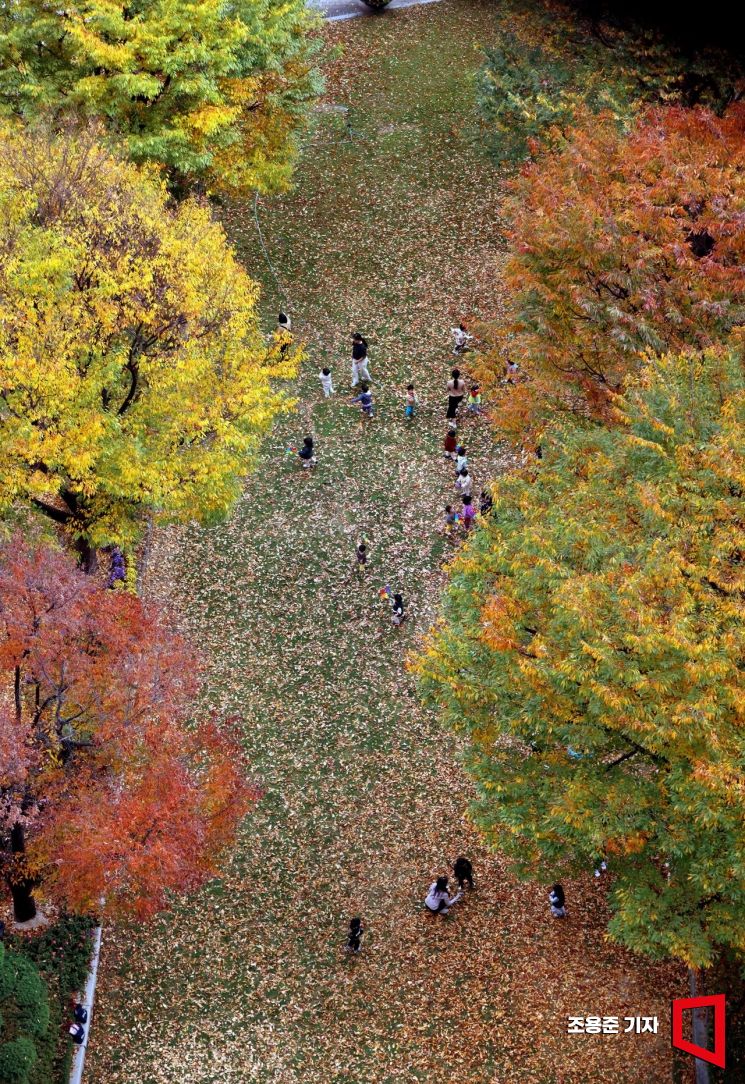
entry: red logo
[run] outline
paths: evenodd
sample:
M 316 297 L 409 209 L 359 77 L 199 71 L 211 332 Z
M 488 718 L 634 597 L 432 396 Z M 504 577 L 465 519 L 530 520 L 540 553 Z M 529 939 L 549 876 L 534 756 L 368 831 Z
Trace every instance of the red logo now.
M 721 1068 L 725 1068 L 725 994 L 684 999 L 672 999 L 672 1046 L 702 1060 Z M 714 1047 L 713 1051 L 683 1039 L 683 1012 L 711 1006 L 714 1011 Z

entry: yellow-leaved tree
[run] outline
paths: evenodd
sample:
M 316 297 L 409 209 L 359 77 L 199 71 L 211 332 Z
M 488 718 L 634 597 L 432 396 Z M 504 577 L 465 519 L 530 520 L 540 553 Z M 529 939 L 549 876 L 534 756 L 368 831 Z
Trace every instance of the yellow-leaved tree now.
M 0 133 L 0 507 L 27 500 L 64 528 L 89 567 L 97 547 L 107 543 L 129 544 L 136 538 L 148 512 L 158 520 L 211 519 L 228 511 L 259 441 L 286 400 L 270 381 L 294 374 L 298 354 L 265 345 L 257 324 L 257 286 L 242 269 L 207 206 L 191 199 L 174 206 L 161 180 L 103 150 L 92 133 L 47 134 L 6 130 Z

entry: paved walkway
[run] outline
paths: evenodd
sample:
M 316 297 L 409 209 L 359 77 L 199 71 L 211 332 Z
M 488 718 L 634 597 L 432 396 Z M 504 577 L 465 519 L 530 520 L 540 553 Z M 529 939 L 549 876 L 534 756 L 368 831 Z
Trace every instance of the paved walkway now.
M 338 21 L 366 15 L 371 16 L 377 16 L 385 13 L 375 11 L 370 8 L 361 0 L 310 0 L 311 6 L 318 8 L 325 16 L 328 21 Z M 439 2 L 436 0 L 393 0 L 385 10 L 404 8 L 418 4 Z

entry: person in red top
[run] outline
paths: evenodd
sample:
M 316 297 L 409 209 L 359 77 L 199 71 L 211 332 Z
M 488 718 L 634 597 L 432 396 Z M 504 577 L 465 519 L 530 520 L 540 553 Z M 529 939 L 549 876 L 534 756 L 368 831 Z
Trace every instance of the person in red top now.
M 450 425 L 447 433 L 444 439 L 443 445 L 444 449 L 444 458 L 449 459 L 456 459 L 456 450 L 457 446 L 456 431 L 455 425 Z

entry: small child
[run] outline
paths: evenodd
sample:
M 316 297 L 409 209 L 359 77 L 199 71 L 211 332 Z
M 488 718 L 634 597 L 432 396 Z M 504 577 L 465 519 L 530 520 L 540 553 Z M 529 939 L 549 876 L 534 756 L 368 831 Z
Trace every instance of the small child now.
M 288 332 L 291 332 L 291 318 L 282 309 L 278 315 L 277 325 L 280 330 Z
M 513 360 L 508 360 L 506 367 L 506 383 L 513 384 L 519 373 L 519 366 Z
M 462 891 L 466 882 L 470 889 L 474 890 L 473 873 L 473 868 L 470 860 L 462 856 L 456 859 L 453 869 L 454 875 L 458 883 L 459 889 Z
M 371 419 L 373 418 L 373 402 L 371 393 L 370 393 L 368 384 L 363 382 L 360 386 L 360 394 L 354 397 L 351 401 L 353 403 L 360 402 L 361 413 Z
M 480 515 L 485 516 L 491 512 L 493 505 L 493 500 L 491 495 L 487 490 L 483 490 L 480 495 Z
M 559 884 L 555 884 L 548 896 L 550 904 L 552 916 L 556 918 L 566 918 L 565 897 L 563 887 Z
M 409 419 L 413 418 L 415 414 L 415 409 L 418 404 L 418 398 L 414 389 L 414 385 L 411 383 L 407 385 L 406 394 L 405 418 Z
M 472 499 L 470 495 L 463 497 L 463 507 L 462 511 L 464 528 L 466 532 L 470 531 L 473 525 L 476 514 L 475 508 L 472 503 Z
M 461 322 L 457 327 L 451 329 L 451 333 L 453 337 L 453 353 L 458 355 L 464 353 L 473 337 L 468 332 L 465 325 Z
M 470 386 L 467 398 L 467 408 L 470 414 L 481 414 L 481 394 L 480 387 L 476 382 Z
M 445 459 L 455 459 L 457 443 L 456 438 L 456 426 L 452 423 L 449 427 L 443 443 Z
M 461 470 L 468 467 L 468 460 L 465 447 L 459 444 L 456 449 L 456 474 L 460 474 Z
M 471 496 L 472 492 L 472 480 L 467 467 L 463 467 L 459 473 L 456 479 L 455 487 L 458 493 L 462 496 Z
M 314 443 L 312 437 L 305 437 L 301 448 L 298 453 L 301 462 L 301 466 L 305 469 L 309 469 L 315 466 L 317 461 L 314 451 Z
M 398 593 L 393 595 L 391 606 L 392 606 L 392 615 L 391 619 L 394 626 L 398 627 L 402 624 L 406 617 L 404 610 L 404 605 L 402 595 Z
M 356 953 L 360 953 L 362 939 L 364 935 L 365 929 L 360 918 L 356 917 L 350 921 L 346 944 L 346 951 Z
M 356 552 L 356 569 L 361 573 L 364 569 L 368 560 L 368 551 L 366 541 L 362 541 L 357 545 Z
M 456 528 L 460 517 L 457 513 L 453 511 L 452 506 L 449 504 L 445 506 L 445 518 L 444 533 L 447 535 L 451 535 Z
M 332 381 L 332 376 L 328 367 L 324 367 L 319 374 L 319 378 L 321 382 L 324 394 L 324 397 L 328 397 L 333 394 L 335 390 Z

